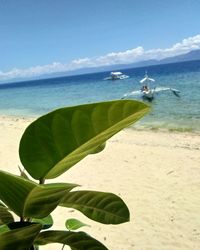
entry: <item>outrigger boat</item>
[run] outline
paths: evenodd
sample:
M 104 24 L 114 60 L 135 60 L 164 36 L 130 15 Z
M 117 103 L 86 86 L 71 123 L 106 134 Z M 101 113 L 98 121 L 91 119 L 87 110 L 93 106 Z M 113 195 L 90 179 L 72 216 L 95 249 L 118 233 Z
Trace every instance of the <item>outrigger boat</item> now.
M 150 86 L 150 82 L 154 82 L 156 81 L 152 78 L 149 78 L 147 74 L 147 71 L 145 74 L 145 77 L 139 82 L 143 84 L 143 85 L 141 89 L 142 95 L 142 97 L 149 100 L 149 101 L 153 100 L 155 92 L 155 88 L 151 88 Z
M 129 76 L 124 74 L 121 72 L 111 72 L 109 77 L 104 78 L 104 80 L 120 80 L 124 79 L 129 78 Z
M 152 78 L 148 77 L 147 73 L 146 71 L 145 76 L 141 81 L 140 79 L 140 83 L 142 83 L 142 89 L 141 87 L 140 91 L 133 91 L 129 93 L 127 93 L 120 99 L 124 99 L 127 98 L 131 96 L 140 95 L 142 95 L 142 98 L 148 100 L 148 101 L 152 101 L 154 98 L 155 94 L 159 93 L 160 92 L 171 91 L 175 96 L 180 97 L 180 91 L 176 89 L 163 87 L 152 87 L 151 84 L 152 83 L 156 81 Z

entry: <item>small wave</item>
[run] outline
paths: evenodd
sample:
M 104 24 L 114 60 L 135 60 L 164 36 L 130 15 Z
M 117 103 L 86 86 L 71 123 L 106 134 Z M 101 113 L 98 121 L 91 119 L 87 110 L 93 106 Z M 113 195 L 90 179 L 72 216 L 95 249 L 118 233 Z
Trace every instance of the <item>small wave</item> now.
M 136 96 L 141 94 L 141 91 L 137 90 L 139 91 L 135 91 L 129 92 L 123 95 L 123 99 L 124 98 L 132 96 Z

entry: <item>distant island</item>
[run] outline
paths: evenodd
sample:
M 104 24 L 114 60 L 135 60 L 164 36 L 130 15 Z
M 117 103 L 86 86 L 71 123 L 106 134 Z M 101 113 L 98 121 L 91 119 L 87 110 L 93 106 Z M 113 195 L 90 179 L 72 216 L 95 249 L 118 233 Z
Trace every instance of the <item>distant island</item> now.
M 133 63 L 125 64 L 118 64 L 107 66 L 93 67 L 87 68 L 83 68 L 76 70 L 66 72 L 62 72 L 56 73 L 51 74 L 51 77 L 59 77 L 66 76 L 83 74 L 94 73 L 109 71 L 121 70 L 126 69 L 143 67 L 150 66 L 166 64 L 182 62 L 200 60 L 200 50 L 192 50 L 190 52 L 176 56 L 170 57 L 165 58 L 161 60 L 155 60 L 155 59 L 137 62 Z M 45 75 L 50 78 L 50 75 Z

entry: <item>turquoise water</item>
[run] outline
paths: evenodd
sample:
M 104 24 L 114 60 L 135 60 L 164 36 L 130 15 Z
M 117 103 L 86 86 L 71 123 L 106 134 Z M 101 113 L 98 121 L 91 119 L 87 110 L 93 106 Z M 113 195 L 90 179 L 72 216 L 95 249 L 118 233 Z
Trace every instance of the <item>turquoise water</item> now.
M 154 86 L 158 89 L 169 87 L 177 89 L 181 91 L 180 97 L 176 97 L 172 92 L 160 92 L 156 95 L 154 100 L 148 104 L 152 107 L 152 111 L 144 118 L 136 124 L 136 128 L 155 129 L 165 129 L 183 131 L 200 131 L 200 61 L 188 62 L 164 65 L 133 69 L 121 70 L 131 77 L 127 79 L 114 81 L 102 80 L 110 74 L 107 72 L 75 76 L 25 82 L 0 85 L 0 114 L 5 115 L 10 115 L 27 117 L 38 116 L 60 107 L 109 100 L 120 99 L 126 93 L 134 91 L 133 99 L 142 100 L 138 90 L 142 87 L 139 82 L 143 77 L 146 69 L 150 77 L 156 80 Z

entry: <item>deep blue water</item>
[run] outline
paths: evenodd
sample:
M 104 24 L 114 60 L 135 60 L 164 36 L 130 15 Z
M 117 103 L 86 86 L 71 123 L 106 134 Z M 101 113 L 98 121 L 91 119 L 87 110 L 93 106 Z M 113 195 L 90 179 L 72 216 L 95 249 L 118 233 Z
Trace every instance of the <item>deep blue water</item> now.
M 169 87 L 177 89 L 181 91 L 180 98 L 176 97 L 172 92 L 161 92 L 156 95 L 154 100 L 150 103 L 152 111 L 135 126 L 139 128 L 160 129 L 160 128 L 183 131 L 200 131 L 200 61 L 195 61 L 191 62 L 185 62 L 140 68 L 121 70 L 124 73 L 131 77 L 125 80 L 109 81 L 102 80 L 109 75 L 109 72 L 82 75 L 41 80 L 28 81 L 8 84 L 0 84 L 0 114 L 20 116 L 38 116 L 60 107 L 101 101 L 119 99 L 126 93 L 136 91 L 132 98 L 142 100 L 138 91 L 141 87 L 140 81 L 144 76 L 145 71 L 148 70 L 148 75 L 156 80 L 153 86 L 159 89 Z

